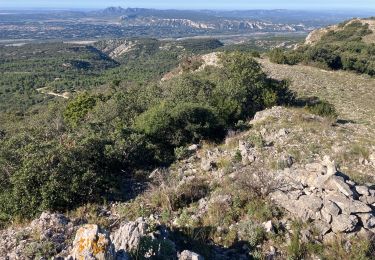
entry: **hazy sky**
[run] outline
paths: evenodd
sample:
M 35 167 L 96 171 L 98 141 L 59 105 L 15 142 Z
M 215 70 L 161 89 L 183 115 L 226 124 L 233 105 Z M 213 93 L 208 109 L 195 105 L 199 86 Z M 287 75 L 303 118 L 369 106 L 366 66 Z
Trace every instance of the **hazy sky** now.
M 0 8 L 15 8 L 19 9 L 26 8 L 38 8 L 42 7 L 65 8 L 99 8 L 111 6 L 134 7 L 144 7 L 165 9 L 166 8 L 191 9 L 248 9 L 334 9 L 375 9 L 375 0 L 205 0 L 185 0 L 181 1 L 171 0 L 90 0 L 0 0 Z

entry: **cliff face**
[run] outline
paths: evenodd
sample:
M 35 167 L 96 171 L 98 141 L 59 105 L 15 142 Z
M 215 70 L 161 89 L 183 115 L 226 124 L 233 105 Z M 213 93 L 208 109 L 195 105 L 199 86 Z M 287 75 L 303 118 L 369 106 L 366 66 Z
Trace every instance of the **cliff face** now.
M 123 26 L 147 26 L 160 27 L 181 28 L 202 29 L 212 31 L 224 30 L 227 31 L 266 31 L 271 32 L 275 31 L 284 32 L 289 32 L 304 31 L 309 29 L 305 25 L 301 24 L 283 24 L 253 20 L 249 19 L 228 19 L 220 18 L 214 19 L 210 21 L 175 18 L 164 18 L 149 16 L 151 17 L 134 17 L 124 16 L 121 18 Z

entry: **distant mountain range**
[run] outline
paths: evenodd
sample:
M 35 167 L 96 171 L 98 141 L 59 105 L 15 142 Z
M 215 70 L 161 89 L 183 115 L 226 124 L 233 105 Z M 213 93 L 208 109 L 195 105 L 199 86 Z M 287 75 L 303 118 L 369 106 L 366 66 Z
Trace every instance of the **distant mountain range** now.
M 354 17 L 365 17 L 372 16 L 374 12 L 354 11 L 304 11 L 277 9 L 273 10 L 238 10 L 230 11 L 208 10 L 163 10 L 139 8 L 108 7 L 108 8 L 94 12 L 98 15 L 113 16 L 121 15 L 124 20 L 134 20 L 144 18 L 153 18 L 159 20 L 164 19 L 187 20 L 191 20 L 197 22 L 218 22 L 222 20 L 250 21 L 256 21 L 272 23 L 282 23 L 286 24 L 295 23 L 297 24 L 302 23 L 308 26 L 322 26 L 339 22 L 346 19 L 350 19 Z
M 121 23 L 124 27 L 137 27 L 141 26 L 159 28 L 188 29 L 198 30 L 210 32 L 218 32 L 222 33 L 233 32 L 290 32 L 309 31 L 324 26 L 357 16 L 365 15 L 362 13 L 351 12 L 305 11 L 279 10 L 255 10 L 233 11 L 195 10 L 162 10 L 139 8 L 108 7 L 108 8 L 93 13 L 98 16 L 110 17 L 119 16 Z
M 350 11 L 346 12 L 274 10 L 252 10 L 230 11 L 196 10 L 164 10 L 136 8 L 109 7 L 102 10 L 80 11 L 64 11 L 53 10 L 49 12 L 43 11 L 24 11 L 0 12 L 0 40 L 26 40 L 85 39 L 117 38 L 138 37 L 174 38 L 201 36 L 237 35 L 259 33 L 303 33 L 307 35 L 310 31 L 356 17 L 366 17 L 374 15 L 369 13 Z

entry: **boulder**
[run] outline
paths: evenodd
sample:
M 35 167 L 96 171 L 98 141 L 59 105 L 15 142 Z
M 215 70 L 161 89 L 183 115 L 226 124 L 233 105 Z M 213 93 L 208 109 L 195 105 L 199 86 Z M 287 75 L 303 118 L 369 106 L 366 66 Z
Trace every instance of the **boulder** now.
M 369 196 L 370 195 L 368 187 L 364 186 L 356 186 L 355 188 L 358 194 L 365 196 Z
M 331 224 L 332 228 L 332 231 L 336 233 L 349 232 L 350 232 L 354 231 L 358 223 L 358 219 L 356 216 L 352 215 L 340 214 L 340 215 L 334 218 Z
M 305 169 L 309 172 L 315 172 L 319 174 L 320 175 L 325 175 L 327 173 L 327 169 L 320 163 L 310 163 L 305 165 Z
M 242 163 L 243 165 L 247 165 L 253 163 L 256 159 L 256 152 L 255 148 L 252 148 L 251 144 L 245 141 L 241 140 L 239 140 L 239 146 L 238 150 L 240 151 L 242 159 Z
M 112 260 L 116 259 L 114 247 L 110 240 L 108 232 L 99 228 L 97 225 L 89 224 L 83 226 L 77 231 L 75 239 L 73 243 L 73 248 L 71 253 L 72 259 L 85 259 L 108 260 Z
M 321 198 L 314 195 L 303 195 L 298 199 L 298 203 L 302 208 L 312 210 L 310 211 L 316 212 L 320 211 L 320 210 L 323 206 L 323 202 Z
M 326 167 L 327 168 L 326 175 L 331 176 L 335 174 L 336 174 L 337 170 L 335 161 L 332 161 L 329 156 L 324 156 L 322 163 L 322 165 Z
M 342 193 L 346 196 L 349 197 L 353 197 L 353 192 L 350 188 L 348 184 L 345 182 L 344 178 L 340 177 L 341 176 L 332 175 L 327 181 L 324 186 L 325 187 L 329 187 L 337 190 Z
M 325 210 L 322 209 L 321 214 L 321 219 L 325 221 L 326 223 L 330 224 L 332 222 L 332 218 L 333 218 L 331 214 L 330 214 Z
M 364 195 L 359 198 L 361 202 L 368 204 L 374 204 L 375 202 L 375 196 L 369 195 L 370 196 Z
M 317 221 L 314 221 L 314 225 L 316 229 L 319 233 L 319 234 L 323 236 L 328 233 L 331 229 L 331 225 L 330 225 L 324 221 L 319 220 L 315 220 Z
M 335 194 L 330 194 L 326 196 L 325 195 L 325 200 L 327 200 L 333 202 L 337 205 L 338 205 L 341 210 L 348 215 L 356 213 L 368 213 L 372 211 L 372 210 L 369 206 L 364 203 L 363 202 L 347 198 L 347 197 L 342 194 L 337 193 Z
M 262 223 L 264 228 L 267 233 L 274 233 L 274 229 L 271 219 L 270 221 Z
M 364 228 L 369 229 L 375 228 L 375 218 L 373 214 L 369 213 L 363 213 L 361 214 L 357 214 L 362 223 Z
M 199 149 L 199 145 L 197 144 L 192 144 L 194 145 L 190 145 L 187 149 L 189 149 L 187 150 L 191 152 L 195 152 Z
M 271 198 L 280 206 L 284 208 L 294 215 L 304 220 L 315 219 L 316 217 L 316 208 L 320 207 L 319 203 L 319 199 L 317 199 L 313 196 L 303 195 L 297 200 L 292 199 L 292 198 L 285 193 L 281 191 L 276 191 L 271 194 Z M 313 201 L 314 200 L 316 199 L 315 203 L 312 204 L 314 205 L 310 205 L 309 200 L 310 197 Z M 300 199 L 304 196 L 306 196 L 302 199 Z
M 294 161 L 292 156 L 284 154 L 284 155 L 281 156 L 278 161 L 278 165 L 280 165 L 284 167 L 285 168 L 289 168 L 293 165 Z
M 139 218 L 134 222 L 128 222 L 121 225 L 120 228 L 111 235 L 111 238 L 115 247 L 116 251 L 120 251 L 129 252 L 137 249 L 143 236 L 147 235 L 147 230 L 148 226 L 143 218 Z
M 217 167 L 216 164 L 215 160 L 207 158 L 203 158 L 201 162 L 201 169 L 204 171 L 210 171 L 216 168 Z
M 328 200 L 324 202 L 324 205 L 322 209 L 322 214 L 323 212 L 330 215 L 331 216 L 335 217 L 339 215 L 341 211 L 341 210 L 337 204 L 331 201 Z
M 182 252 L 179 257 L 179 260 L 204 260 L 204 258 L 200 255 L 191 251 L 186 250 Z

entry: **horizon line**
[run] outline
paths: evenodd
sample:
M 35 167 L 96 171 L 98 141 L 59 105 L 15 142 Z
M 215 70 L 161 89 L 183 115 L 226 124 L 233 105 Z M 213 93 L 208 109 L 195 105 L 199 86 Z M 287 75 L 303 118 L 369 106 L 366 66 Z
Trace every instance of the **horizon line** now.
M 53 11 L 57 10 L 62 11 L 85 10 L 89 11 L 90 10 L 103 10 L 114 7 L 116 8 L 131 9 L 142 9 L 155 10 L 166 11 L 170 10 L 187 11 L 279 11 L 319 11 L 323 12 L 330 11 L 364 11 L 368 12 L 375 11 L 375 8 L 367 8 L 363 7 L 357 8 L 348 7 L 330 8 L 323 9 L 319 8 L 295 8 L 297 9 L 291 8 L 265 8 L 267 7 L 259 8 L 249 8 L 239 9 L 217 8 L 177 8 L 169 7 L 164 8 L 144 7 L 133 7 L 127 6 L 129 7 L 118 6 L 112 5 L 114 6 L 100 7 L 56 7 L 48 6 L 42 7 L 44 6 L 36 7 L 1 7 L 0 5 L 0 10 L 5 11 L 35 11 L 40 10 L 49 11 L 47 10 Z

